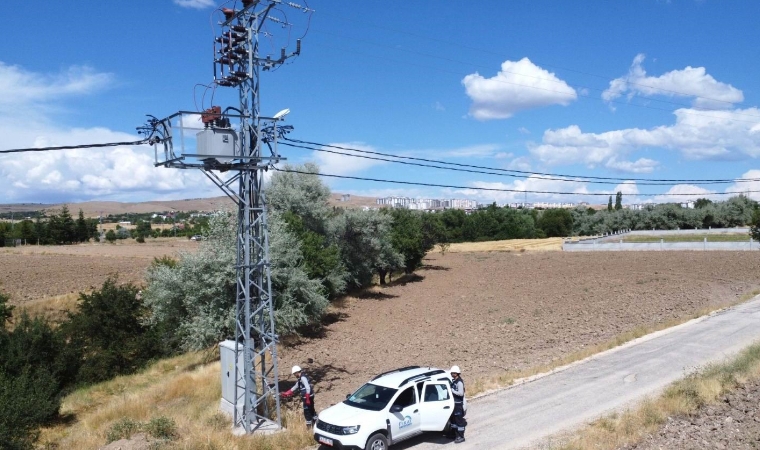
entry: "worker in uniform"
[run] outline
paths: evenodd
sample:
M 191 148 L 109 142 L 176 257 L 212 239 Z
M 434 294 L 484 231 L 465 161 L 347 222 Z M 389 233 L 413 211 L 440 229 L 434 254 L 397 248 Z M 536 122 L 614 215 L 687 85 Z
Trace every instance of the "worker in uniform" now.
M 289 398 L 297 391 L 299 392 L 303 403 L 304 418 L 308 427 L 311 427 L 314 419 L 317 415 L 315 410 L 314 401 L 314 394 L 313 389 L 306 375 L 304 375 L 301 368 L 297 365 L 292 367 L 291 373 L 296 377 L 297 381 L 293 387 L 287 391 L 284 392 L 280 395 L 284 398 Z
M 461 377 L 461 371 L 459 366 L 454 365 L 450 370 L 452 381 L 451 385 L 454 402 L 453 418 L 451 426 L 454 431 L 456 436 L 455 443 L 460 443 L 465 441 L 464 437 L 466 424 L 464 404 L 465 396 L 465 388 L 463 379 Z

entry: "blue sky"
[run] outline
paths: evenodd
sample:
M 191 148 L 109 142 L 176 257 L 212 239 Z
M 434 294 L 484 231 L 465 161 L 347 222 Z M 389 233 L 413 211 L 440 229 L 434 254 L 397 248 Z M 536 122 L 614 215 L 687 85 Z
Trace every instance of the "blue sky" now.
M 760 101 L 758 55 L 760 3 L 749 1 L 721 2 L 713 0 L 559 1 L 340 1 L 310 0 L 307 5 L 315 10 L 307 27 L 308 15 L 283 5 L 293 30 L 272 23 L 263 49 L 277 55 L 283 42 L 304 34 L 302 55 L 272 73 L 265 73 L 261 82 L 262 113 L 271 114 L 289 107 L 287 122 L 295 127 L 292 138 L 353 148 L 506 169 L 596 177 L 678 179 L 760 179 Z M 164 0 L 48 2 L 44 4 L 5 0 L 0 7 L 0 149 L 137 140 L 134 130 L 148 113 L 163 117 L 179 110 L 194 110 L 212 104 L 201 86 L 212 81 L 212 24 L 220 18 L 215 0 Z M 152 167 L 152 151 L 145 146 L 0 156 L 0 203 L 99 200 L 135 201 L 221 195 L 200 173 Z M 583 194 L 624 192 L 624 202 L 681 200 L 674 192 L 721 199 L 720 192 L 760 190 L 760 181 L 713 185 L 690 183 L 656 186 L 633 183 L 608 185 L 454 172 L 391 164 L 281 147 L 289 162 L 316 161 L 325 173 L 462 186 L 575 193 L 569 196 L 527 193 L 528 201 L 607 201 Z M 471 198 L 484 202 L 523 201 L 522 193 L 419 187 L 325 178 L 334 191 L 376 196 L 392 195 Z M 214 94 L 214 104 L 236 106 L 236 92 L 221 87 Z

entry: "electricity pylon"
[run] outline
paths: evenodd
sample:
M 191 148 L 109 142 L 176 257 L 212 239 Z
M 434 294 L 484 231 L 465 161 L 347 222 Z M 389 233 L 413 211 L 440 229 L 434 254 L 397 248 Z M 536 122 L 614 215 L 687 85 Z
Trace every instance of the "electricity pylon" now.
M 237 88 L 239 93 L 239 107 L 229 107 L 224 110 L 216 106 L 201 112 L 179 112 L 164 119 L 151 118 L 139 131 L 149 136 L 149 143 L 154 145 L 157 166 L 185 169 L 199 169 L 228 196 L 236 203 L 238 212 L 236 273 L 237 281 L 235 340 L 236 354 L 244 362 L 235 364 L 235 401 L 233 407 L 234 424 L 249 433 L 261 429 L 278 429 L 282 426 L 277 378 L 277 341 L 270 273 L 266 206 L 262 192 L 264 171 L 282 159 L 277 150 L 277 138 L 293 129 L 279 124 L 290 110 L 284 110 L 271 117 L 261 117 L 259 91 L 261 71 L 276 68 L 300 53 L 300 39 L 296 41 L 296 50 L 288 54 L 283 47 L 277 58 L 260 55 L 260 36 L 269 34 L 263 28 L 265 23 L 272 22 L 283 28 L 292 26 L 273 12 L 284 6 L 311 13 L 311 9 L 291 2 L 285 3 L 280 0 L 241 0 L 242 8 L 238 10 L 222 8 L 225 20 L 219 23 L 220 32 L 214 39 L 214 87 Z M 269 150 L 265 156 L 261 150 L 264 146 Z

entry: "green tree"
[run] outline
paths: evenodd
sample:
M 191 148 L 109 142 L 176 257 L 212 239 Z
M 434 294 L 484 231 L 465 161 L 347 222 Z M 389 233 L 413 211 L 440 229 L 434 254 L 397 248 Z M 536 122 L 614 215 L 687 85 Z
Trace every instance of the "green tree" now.
M 616 195 L 616 198 L 614 208 L 617 212 L 617 210 L 621 210 L 623 209 L 622 202 L 622 192 L 620 191 L 618 191 Z
M 363 211 L 350 209 L 343 211 L 330 221 L 330 239 L 340 247 L 341 256 L 348 273 L 347 278 L 350 287 L 359 288 L 371 285 L 374 274 L 389 272 L 404 267 L 404 260 L 401 254 L 393 248 L 391 236 L 392 217 L 376 210 Z
M 48 223 L 48 232 L 53 244 L 68 244 L 76 242 L 76 230 L 75 223 L 68 209 L 67 205 L 63 205 L 60 214 L 54 215 L 51 216 Z
M 287 230 L 295 235 L 300 245 L 303 261 L 303 267 L 309 278 L 321 280 L 328 296 L 332 298 L 343 292 L 346 286 L 345 277 L 346 273 L 340 257 L 340 250 L 337 245 L 328 243 L 325 236 L 306 228 L 303 220 L 293 212 L 287 211 L 281 216 L 287 225 Z
M 756 208 L 753 212 L 750 227 L 750 234 L 753 239 L 760 242 L 760 208 Z
M 106 241 L 110 243 L 114 243 L 117 238 L 117 236 L 114 230 L 108 230 L 105 235 L 105 237 Z
M 712 201 L 706 198 L 700 198 L 696 200 L 694 205 L 696 209 L 701 209 L 713 203 Z
M 544 233 L 546 237 L 566 237 L 571 235 L 573 231 L 573 215 L 568 209 L 549 209 L 542 212 L 538 220 L 537 225 Z
M 80 208 L 78 215 L 75 225 L 75 240 L 78 242 L 87 242 L 90 237 L 87 222 L 84 217 L 82 210 Z
M 609 212 L 613 211 L 613 209 L 612 196 L 610 196 L 608 201 L 607 210 Z
M 88 294 L 80 293 L 77 311 L 69 314 L 68 322 L 63 324 L 62 328 L 73 347 L 82 353 L 82 363 L 77 376 L 78 381 L 86 383 L 98 382 L 110 379 L 117 375 L 132 373 L 160 354 L 157 336 L 142 321 L 148 313 L 138 295 L 138 288 L 131 284 L 118 285 L 115 279 L 109 277 L 100 289 Z
M 8 305 L 9 300 L 10 300 L 9 296 L 1 292 L 0 293 L 0 329 L 4 328 L 6 322 L 8 322 L 12 316 L 12 312 L 15 306 Z

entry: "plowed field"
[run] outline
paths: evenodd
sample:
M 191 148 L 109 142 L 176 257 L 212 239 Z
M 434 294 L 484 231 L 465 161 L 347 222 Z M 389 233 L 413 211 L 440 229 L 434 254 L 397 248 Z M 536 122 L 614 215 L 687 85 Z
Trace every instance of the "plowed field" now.
M 377 373 L 405 365 L 461 366 L 465 380 L 548 364 L 570 353 L 611 340 L 638 327 L 650 326 L 688 317 L 706 308 L 716 308 L 735 302 L 739 297 L 760 287 L 760 255 L 748 252 L 650 252 L 632 253 L 493 252 L 432 254 L 425 260 L 426 266 L 409 280 L 348 299 L 342 307 L 333 310 L 324 332 L 281 349 L 280 371 L 286 378 L 292 363 L 304 366 L 317 381 L 318 410 L 338 401 Z
M 175 257 L 182 251 L 194 251 L 199 243 L 183 238 L 165 238 L 163 239 L 149 239 L 144 245 L 131 240 L 119 241 L 115 244 L 87 244 L 64 246 L 29 246 L 0 249 L 0 290 L 11 296 L 11 302 L 18 305 L 47 298 L 89 290 L 93 287 L 99 287 L 108 276 L 118 274 L 119 281 L 139 283 L 143 281 L 145 270 L 155 258 L 167 255 Z

